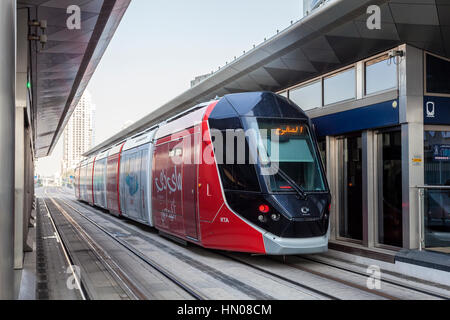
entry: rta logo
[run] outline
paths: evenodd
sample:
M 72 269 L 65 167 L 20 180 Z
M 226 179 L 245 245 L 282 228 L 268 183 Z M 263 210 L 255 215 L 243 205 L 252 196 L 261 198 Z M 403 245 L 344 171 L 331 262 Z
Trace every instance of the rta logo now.
M 229 219 L 225 217 L 223 217 L 220 219 L 221 223 L 229 223 Z
M 380 267 L 372 265 L 367 269 L 366 273 L 370 275 L 367 280 L 367 288 L 371 290 L 380 290 L 381 288 L 381 271 Z

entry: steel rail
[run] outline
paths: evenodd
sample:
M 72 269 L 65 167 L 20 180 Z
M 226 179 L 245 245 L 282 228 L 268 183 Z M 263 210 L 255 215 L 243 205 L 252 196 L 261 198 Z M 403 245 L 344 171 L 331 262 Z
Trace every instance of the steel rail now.
M 58 230 L 45 200 L 42 200 L 43 204 L 46 209 L 48 216 L 49 219 L 53 227 L 56 238 L 58 243 L 59 243 L 62 250 L 64 256 L 72 274 L 76 283 L 78 289 L 80 293 L 82 300 L 89 300 L 89 298 L 82 284 L 81 280 L 78 276 L 73 267 L 73 262 L 63 241 Z
M 112 233 L 107 230 L 96 222 L 94 221 L 65 201 L 61 199 L 57 199 L 62 202 L 69 207 L 83 218 L 89 222 L 107 235 L 115 241 L 120 244 L 124 247 L 130 252 L 140 259 L 167 278 L 190 295 L 197 300 L 206 300 L 207 298 L 189 285 L 162 266 L 146 256 L 131 246 L 125 241 L 122 240 Z
M 64 217 L 75 229 L 79 233 L 81 237 L 90 248 L 100 261 L 110 273 L 114 277 L 122 283 L 122 288 L 131 299 L 138 300 L 147 300 L 147 298 L 129 279 L 129 278 L 119 265 L 114 261 L 111 258 L 101 246 L 87 234 L 87 232 L 74 220 L 70 216 L 59 204 L 57 204 L 53 198 L 49 198 Z
M 316 294 L 332 300 L 341 300 L 340 298 L 324 292 L 309 286 L 283 276 L 277 274 L 273 272 L 252 264 L 230 255 L 229 254 L 216 252 L 216 254 L 218 254 L 234 261 L 252 268 L 266 274 L 297 286 L 312 292 Z
M 448 300 L 450 299 L 450 297 L 446 296 L 423 289 L 421 289 L 411 286 L 406 285 L 393 280 L 382 279 L 381 282 L 388 283 L 392 285 L 396 286 L 430 296 L 441 299 Z M 344 271 L 345 271 L 366 277 L 367 277 L 367 274 L 358 271 L 345 268 L 344 267 L 335 265 L 331 263 L 318 260 L 307 257 L 299 256 L 297 257 L 299 258 L 320 264 L 324 265 Z

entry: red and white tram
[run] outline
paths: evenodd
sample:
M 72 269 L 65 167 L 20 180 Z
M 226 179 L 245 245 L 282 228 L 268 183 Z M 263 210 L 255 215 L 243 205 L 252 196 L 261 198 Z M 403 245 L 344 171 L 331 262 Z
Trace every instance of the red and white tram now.
M 302 110 L 290 100 L 269 92 L 231 94 L 207 104 L 201 104 L 104 151 L 80 163 L 76 170 L 76 198 L 114 213 L 156 228 L 161 232 L 208 248 L 273 255 L 302 254 L 325 252 L 328 247 L 330 205 L 331 199 L 311 122 Z

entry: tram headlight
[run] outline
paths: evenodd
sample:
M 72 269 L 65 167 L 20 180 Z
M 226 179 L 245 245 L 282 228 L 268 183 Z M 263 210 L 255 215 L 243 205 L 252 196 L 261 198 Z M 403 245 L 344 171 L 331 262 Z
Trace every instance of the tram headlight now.
M 276 222 L 278 222 L 281 218 L 280 214 L 273 213 L 271 216 L 272 220 Z
M 265 223 L 267 220 L 265 216 L 264 215 L 260 215 L 259 214 L 258 219 L 261 223 Z

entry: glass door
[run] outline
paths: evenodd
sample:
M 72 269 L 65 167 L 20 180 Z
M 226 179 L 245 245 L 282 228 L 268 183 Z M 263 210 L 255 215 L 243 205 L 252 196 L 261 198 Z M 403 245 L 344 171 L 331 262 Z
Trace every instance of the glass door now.
M 444 252 L 450 253 L 450 157 L 450 128 L 445 131 L 425 131 L 425 141 L 424 145 L 425 149 L 425 184 L 431 188 L 425 190 L 424 201 L 425 247 Z
M 339 194 L 339 237 L 360 241 L 363 241 L 363 221 L 362 216 L 363 212 L 362 203 L 362 194 L 363 190 L 362 185 L 362 139 L 361 134 L 338 138 L 338 172 Z
M 378 161 L 377 170 L 378 190 L 377 231 L 377 241 L 379 245 L 383 245 L 397 247 L 402 247 L 403 243 L 402 224 L 402 169 L 401 146 L 401 131 L 395 129 L 394 131 L 382 132 L 377 135 L 377 147 Z

